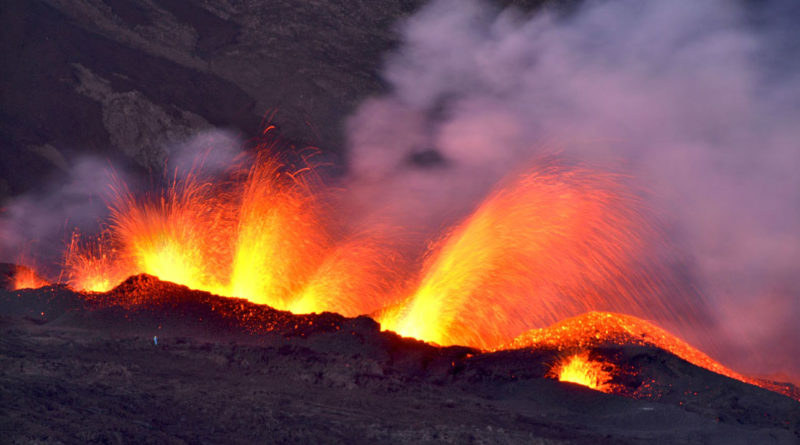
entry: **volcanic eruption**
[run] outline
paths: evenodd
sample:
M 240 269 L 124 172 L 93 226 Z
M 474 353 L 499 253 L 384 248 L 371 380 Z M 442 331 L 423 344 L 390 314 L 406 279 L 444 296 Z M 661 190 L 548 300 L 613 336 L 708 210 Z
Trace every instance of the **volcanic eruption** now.
M 665 330 L 636 317 L 652 320 L 695 334 L 708 322 L 701 298 L 681 289 L 670 268 L 648 252 L 665 250 L 638 197 L 623 177 L 549 159 L 538 161 L 532 168 L 510 175 L 468 217 L 433 242 L 417 270 L 401 260 L 403 250 L 380 238 L 386 234 L 348 234 L 340 239 L 334 235 L 335 213 L 324 207 L 325 192 L 310 166 L 291 171 L 266 143 L 241 159 L 220 176 L 203 175 L 200 167 L 179 178 L 177 174 L 164 190 L 135 195 L 123 182 L 111 184 L 110 220 L 96 238 L 84 240 L 75 232 L 65 253 L 63 276 L 71 289 L 88 294 L 114 292 L 100 299 L 107 304 L 129 305 L 142 292 L 113 290 L 130 276 L 145 274 L 188 287 L 297 313 L 334 312 L 350 316 L 371 314 L 389 331 L 440 345 L 464 345 L 486 351 L 525 348 L 577 351 L 550 371 L 560 380 L 578 382 L 599 390 L 613 391 L 611 366 L 589 359 L 585 348 L 606 345 L 649 345 L 664 349 L 696 365 L 730 377 L 798 397 L 789 387 L 745 377 L 728 369 Z M 17 268 L 11 288 L 15 289 L 48 285 L 29 268 Z
M 608 365 L 600 361 L 590 359 L 588 352 L 582 352 L 568 356 L 551 369 L 551 376 L 563 382 L 570 382 L 585 386 L 599 391 L 610 392 L 612 388 L 610 384 L 612 377 L 613 365 Z
M 793 308 L 791 275 L 797 230 L 789 220 L 797 211 L 791 186 L 797 182 L 783 153 L 795 130 L 765 118 L 780 109 L 749 70 L 751 42 L 727 8 L 703 7 L 697 17 L 676 6 L 635 7 L 623 0 L 588 4 L 568 13 L 553 10 L 529 15 L 513 9 L 501 11 L 482 3 L 438 0 L 405 19 L 398 28 L 403 41 L 384 63 L 385 92 L 364 101 L 345 123 L 349 158 L 344 172 L 329 173 L 320 149 L 285 145 L 274 125 L 221 161 L 211 161 L 215 147 L 177 149 L 144 180 L 110 161 L 98 176 L 104 208 L 95 223 L 58 226 L 64 249 L 56 260 L 27 247 L 0 266 L 0 317 L 9 339 L 2 345 L 20 361 L 1 369 L 35 379 L 55 375 L 57 366 L 30 365 L 25 348 L 47 357 L 55 349 L 105 359 L 125 349 L 139 362 L 88 368 L 70 357 L 69 375 L 100 375 L 123 400 L 144 364 L 156 383 L 143 394 L 173 387 L 182 395 L 194 393 L 174 380 L 207 367 L 242 394 L 259 394 L 247 416 L 233 415 L 241 427 L 276 422 L 275 430 L 292 429 L 287 441 L 301 442 L 304 423 L 287 427 L 282 416 L 301 400 L 317 404 L 309 385 L 333 400 L 354 400 L 351 413 L 326 413 L 337 425 L 348 424 L 346 415 L 374 415 L 369 397 L 380 392 L 399 397 L 412 389 L 403 407 L 413 411 L 431 401 L 463 425 L 475 421 L 472 408 L 516 425 L 549 426 L 563 402 L 568 416 L 585 411 L 579 425 L 603 424 L 602 432 L 625 429 L 628 416 L 642 420 L 638 438 L 646 441 L 655 414 L 660 425 L 687 419 L 702 426 L 739 424 L 796 439 L 797 419 L 800 389 L 791 382 L 793 370 L 747 359 L 755 345 L 769 345 L 756 355 L 791 362 L 795 327 L 783 328 L 791 309 L 772 327 L 763 322 L 782 308 Z M 23 240 L 29 212 L 0 209 L 0 247 L 51 244 L 52 235 Z M 109 334 L 98 344 L 80 339 L 82 328 Z M 741 317 L 744 294 L 762 314 Z M 286 389 L 290 395 L 269 406 L 255 405 Z M 665 33 L 651 53 L 652 28 Z M 757 142 L 765 155 L 753 158 L 748 145 Z M 774 261 L 763 265 L 764 252 L 775 253 Z M 142 412 L 152 407 L 120 402 Z
M 307 312 L 329 310 L 351 315 L 370 313 L 384 304 L 393 271 L 385 263 L 391 260 L 391 252 L 382 252 L 380 239 L 353 234 L 346 239 L 334 239 L 325 222 L 324 205 L 311 182 L 312 170 L 291 171 L 263 146 L 261 151 L 234 166 L 222 177 L 204 179 L 195 173 L 172 180 L 165 190 L 141 197 L 130 192 L 125 184 L 115 184 L 107 229 L 96 238 L 84 242 L 76 232 L 65 256 L 65 274 L 68 284 L 76 290 L 102 292 L 110 290 L 129 276 L 144 273 L 193 288 L 227 296 L 244 298 L 280 309 Z M 339 298 L 351 298 L 341 304 Z

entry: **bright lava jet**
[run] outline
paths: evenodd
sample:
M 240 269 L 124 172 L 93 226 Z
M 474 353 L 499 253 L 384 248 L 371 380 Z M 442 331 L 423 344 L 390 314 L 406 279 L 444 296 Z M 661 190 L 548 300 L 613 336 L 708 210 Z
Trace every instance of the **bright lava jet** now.
M 588 354 L 587 348 L 605 343 L 656 346 L 711 371 L 781 392 L 781 388 L 737 374 L 650 321 L 694 332 L 703 321 L 704 309 L 701 298 L 683 289 L 671 268 L 654 253 L 668 250 L 637 195 L 622 176 L 547 160 L 507 178 L 466 218 L 436 238 L 416 269 L 399 260 L 403 253 L 383 230 L 341 234 L 336 228 L 335 213 L 326 202 L 328 193 L 310 167 L 290 169 L 266 149 L 243 157 L 222 176 L 204 175 L 200 169 L 173 179 L 167 188 L 148 194 L 132 193 L 122 180 L 110 185 L 114 191 L 105 230 L 93 238 L 74 233 L 64 255 L 62 275 L 69 287 L 82 292 L 107 292 L 132 275 L 145 274 L 222 296 L 237 297 L 295 313 L 331 311 L 347 316 L 370 314 L 387 330 L 440 345 L 464 345 L 487 351 L 549 346 L 563 352 L 561 361 L 553 364 L 552 377 L 613 393 L 616 367 Z M 28 268 L 19 268 L 14 288 L 43 286 L 48 284 Z

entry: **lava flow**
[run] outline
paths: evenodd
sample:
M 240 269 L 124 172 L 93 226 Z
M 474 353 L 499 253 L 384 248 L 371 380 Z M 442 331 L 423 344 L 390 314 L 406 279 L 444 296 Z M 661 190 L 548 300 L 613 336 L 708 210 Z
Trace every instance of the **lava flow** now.
M 584 350 L 602 344 L 656 346 L 710 371 L 786 393 L 784 388 L 746 377 L 728 369 L 666 331 L 635 316 L 691 330 L 707 320 L 701 298 L 683 285 L 670 266 L 669 249 L 643 209 L 643 205 L 622 176 L 548 162 L 514 177 L 493 192 L 470 216 L 438 239 L 418 272 L 409 271 L 387 231 L 337 234 L 334 213 L 325 204 L 325 196 L 309 168 L 291 170 L 263 150 L 220 177 L 192 173 L 173 180 L 166 190 L 141 197 L 119 182 L 115 184 L 110 219 L 100 237 L 85 239 L 74 233 L 63 261 L 68 285 L 79 291 L 106 292 L 132 275 L 147 274 L 182 285 L 298 313 L 334 311 L 346 316 L 372 314 L 387 330 L 441 345 L 463 345 L 485 350 L 547 347 L 571 354 L 552 371 L 559 379 L 581 383 L 599 390 L 611 390 L 614 366 L 590 359 Z M 15 287 L 47 284 L 21 281 Z M 126 298 L 126 292 L 113 292 L 115 298 Z

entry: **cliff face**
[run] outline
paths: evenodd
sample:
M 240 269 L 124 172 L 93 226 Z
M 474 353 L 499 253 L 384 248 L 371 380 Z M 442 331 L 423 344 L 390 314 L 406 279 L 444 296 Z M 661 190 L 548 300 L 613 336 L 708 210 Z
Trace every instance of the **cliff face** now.
M 377 73 L 384 53 L 393 45 L 393 23 L 414 11 L 422 1 L 362 1 L 345 3 L 322 0 L 297 2 L 227 1 L 184 2 L 173 0 L 11 0 L 0 9 L 0 53 L 5 62 L 0 69 L 1 94 L 0 99 L 0 199 L 32 189 L 43 177 L 65 171 L 76 154 L 91 153 L 147 169 L 159 169 L 170 145 L 198 130 L 212 126 L 232 129 L 249 138 L 257 131 L 264 116 L 277 111 L 273 119 L 284 139 L 298 145 L 316 145 L 334 155 L 341 153 L 343 142 L 341 122 L 362 98 L 381 89 Z

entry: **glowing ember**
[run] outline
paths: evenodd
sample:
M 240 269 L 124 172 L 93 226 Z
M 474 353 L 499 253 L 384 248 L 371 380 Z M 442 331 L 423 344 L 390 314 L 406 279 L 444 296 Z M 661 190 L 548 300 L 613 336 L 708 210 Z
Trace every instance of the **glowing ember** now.
M 289 308 L 293 313 L 306 313 L 333 310 L 345 316 L 354 316 L 371 313 L 396 300 L 395 287 L 402 278 L 400 271 L 406 269 L 390 241 L 381 239 L 381 235 L 375 234 L 355 238 L 330 249 L 323 262 Z
M 685 310 L 698 304 L 679 290 L 681 286 L 670 286 L 672 273 L 666 267 L 642 260 L 653 256 L 655 234 L 639 211 L 638 199 L 626 192 L 619 177 L 578 168 L 548 166 L 525 174 L 509 185 L 498 190 L 482 203 L 470 217 L 443 238 L 425 265 L 419 285 L 404 309 L 383 315 L 382 325 L 401 334 L 445 345 L 459 344 L 488 349 L 494 348 L 534 326 L 546 326 L 564 318 L 592 310 L 624 311 L 689 324 L 694 316 Z
M 559 381 L 579 384 L 599 391 L 608 392 L 612 392 L 612 386 L 610 382 L 612 378 L 613 365 L 598 361 L 590 360 L 588 352 L 582 352 L 568 357 L 555 366 L 551 372 Z

